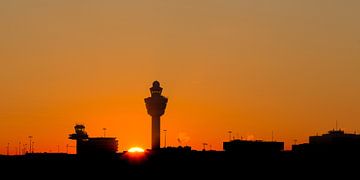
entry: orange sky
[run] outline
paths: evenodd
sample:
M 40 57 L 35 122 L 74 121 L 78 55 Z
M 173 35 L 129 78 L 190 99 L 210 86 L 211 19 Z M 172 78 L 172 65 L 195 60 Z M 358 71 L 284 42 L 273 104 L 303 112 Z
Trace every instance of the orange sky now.
M 162 119 L 162 128 L 167 130 L 167 145 L 179 146 L 176 138 L 180 137 L 195 149 L 201 149 L 204 142 L 211 144 L 212 148 L 222 150 L 222 141 L 229 139 L 227 131 L 232 130 L 235 137 L 271 140 L 272 130 L 275 140 L 284 141 L 288 149 L 296 138 L 298 143 L 306 142 L 309 135 L 319 134 L 333 128 L 337 119 L 340 127 L 349 132 L 360 131 L 360 1 L 356 0 L 285 0 L 265 1 L 249 0 L 235 1 L 205 0 L 159 1 L 136 0 L 122 1 L 108 0 L 102 1 L 88 0 L 66 1 L 30 0 L 2 0 L 0 6 L 0 153 L 5 155 L 7 143 L 10 143 L 10 153 L 15 155 L 18 142 L 28 143 L 30 134 L 35 142 L 35 151 L 41 152 L 48 151 L 57 152 L 58 146 L 63 153 L 67 144 L 75 145 L 73 141 L 67 140 L 68 134 L 72 133 L 74 124 L 80 122 L 85 124 L 90 136 L 101 136 L 103 127 L 108 128 L 106 135 L 118 137 L 121 152 L 133 146 L 150 148 L 150 118 L 146 113 L 143 98 L 149 96 L 149 88 L 153 80 L 158 79 L 164 89 L 163 94 L 169 98 L 168 107 Z

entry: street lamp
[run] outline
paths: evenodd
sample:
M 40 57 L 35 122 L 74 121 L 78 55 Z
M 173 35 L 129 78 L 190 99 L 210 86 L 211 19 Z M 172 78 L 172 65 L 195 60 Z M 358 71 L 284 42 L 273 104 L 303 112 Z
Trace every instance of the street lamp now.
M 206 147 L 208 144 L 207 143 L 203 143 L 203 151 L 206 151 Z
M 27 153 L 27 149 L 25 148 L 27 148 L 27 144 L 25 144 L 27 143 L 23 144 L 23 154 L 26 154 Z
M 69 147 L 73 147 L 72 148 L 76 146 L 71 146 L 68 144 L 66 144 L 66 152 L 68 155 L 69 151 Z
M 35 148 L 34 144 L 35 142 L 33 140 L 32 144 L 31 148 L 32 146 L 32 151 L 30 152 L 34 153 L 34 148 L 35 150 L 34 146 Z
M 164 148 L 166 148 L 166 134 L 167 130 L 166 129 L 162 130 L 164 131 Z
M 9 156 L 9 144 L 11 143 L 7 143 L 7 156 Z
M 104 137 L 106 137 L 106 130 L 108 129 L 104 128 L 103 129 L 104 133 Z
M 28 136 L 30 142 L 29 145 L 29 151 L 31 154 L 32 150 L 32 140 L 33 136 Z
M 21 143 L 20 141 L 18 145 L 18 150 L 20 156 L 22 154 L 21 149 Z
M 229 141 L 231 141 L 231 135 L 232 131 L 228 131 L 229 135 Z

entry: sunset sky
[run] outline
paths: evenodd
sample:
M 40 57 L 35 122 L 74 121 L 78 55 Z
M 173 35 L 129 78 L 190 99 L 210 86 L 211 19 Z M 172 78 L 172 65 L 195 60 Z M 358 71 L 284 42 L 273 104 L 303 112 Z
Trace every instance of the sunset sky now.
M 166 112 L 162 119 L 161 129 L 167 129 L 167 145 L 179 146 L 178 137 L 182 140 L 181 145 L 189 145 L 198 150 L 202 149 L 202 143 L 208 143 L 213 149 L 222 150 L 222 142 L 228 139 L 230 129 L 235 138 L 271 140 L 273 131 L 274 140 L 285 142 L 287 150 L 297 139 L 297 143 L 307 142 L 309 135 L 322 134 L 335 127 L 336 120 L 341 128 L 348 132 L 360 131 L 360 0 L 160 0 L 4 0 L 0 1 L 0 154 L 6 154 L 6 146 L 10 142 L 10 153 L 15 154 L 18 143 L 29 143 L 28 136 L 32 134 L 36 152 L 49 152 L 66 151 L 66 144 L 74 146 L 75 142 L 67 139 L 76 123 L 84 123 L 90 136 L 103 136 L 103 128 L 107 128 L 106 135 L 118 137 L 120 152 L 134 146 L 151 148 L 151 117 L 146 114 L 144 98 L 149 96 L 149 88 L 154 80 L 159 80 L 164 89 L 163 93 L 169 100 Z M 164 139 L 163 135 L 161 141 L 163 147 Z

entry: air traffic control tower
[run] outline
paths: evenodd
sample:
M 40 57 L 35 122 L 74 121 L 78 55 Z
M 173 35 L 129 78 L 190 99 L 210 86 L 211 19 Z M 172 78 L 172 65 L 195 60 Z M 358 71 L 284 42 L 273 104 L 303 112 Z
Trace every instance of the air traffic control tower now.
M 150 97 L 145 98 L 145 101 L 148 114 L 152 117 L 152 150 L 156 150 L 160 149 L 160 117 L 164 114 L 166 107 L 168 99 L 165 97 L 161 95 L 162 91 L 162 87 L 161 89 L 160 84 L 158 81 L 154 81 L 151 88 L 150 87 L 151 97 Z

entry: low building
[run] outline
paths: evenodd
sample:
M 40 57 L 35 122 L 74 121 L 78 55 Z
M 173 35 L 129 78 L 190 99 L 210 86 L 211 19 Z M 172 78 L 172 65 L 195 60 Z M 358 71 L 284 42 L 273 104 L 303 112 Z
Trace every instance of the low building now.
M 357 144 L 357 146 L 360 142 L 360 135 L 356 134 L 346 133 L 344 131 L 340 130 L 332 130 L 325 134 L 324 134 L 320 136 L 310 136 L 309 139 L 309 143 L 312 144 L 332 145 L 352 145 Z
M 329 154 L 336 155 L 346 155 L 346 154 L 350 155 L 359 154 L 360 150 L 360 135 L 358 134 L 346 133 L 342 130 L 332 130 L 325 134 L 318 136 L 319 135 L 309 137 L 309 143 L 306 143 L 297 145 L 293 145 L 292 148 L 293 152 L 297 153 L 310 154 L 320 154 L 325 155 Z
M 265 141 L 255 140 L 257 141 L 243 140 L 234 140 L 227 142 L 223 142 L 223 148 L 225 152 L 231 152 L 247 154 L 266 154 L 279 153 L 284 150 L 284 142 Z
M 102 156 L 115 155 L 118 150 L 118 142 L 115 137 L 98 137 L 90 138 L 85 130 L 85 126 L 81 124 L 79 124 L 74 127 L 75 129 L 75 133 L 69 135 L 69 139 L 76 140 L 76 147 L 77 155 L 82 156 L 92 156 L 90 157 Z

